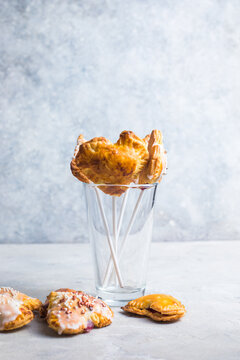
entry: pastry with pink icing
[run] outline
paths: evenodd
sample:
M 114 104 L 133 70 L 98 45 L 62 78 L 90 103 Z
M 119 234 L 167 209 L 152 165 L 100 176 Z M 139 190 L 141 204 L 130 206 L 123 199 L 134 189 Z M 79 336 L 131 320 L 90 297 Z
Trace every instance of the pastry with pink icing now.
M 42 307 L 41 312 L 42 317 L 45 317 L 50 328 L 56 331 L 59 335 L 64 334 L 77 334 L 90 331 L 93 327 L 103 327 L 111 324 L 113 316 L 112 310 L 102 301 L 81 291 L 77 291 L 69 289 L 60 289 L 55 291 L 54 291 L 49 294 L 45 303 Z
M 1 287 L 0 290 L 0 331 L 4 331 L 13 330 L 22 327 L 32 321 L 34 317 L 33 310 L 38 310 L 41 306 L 41 301 L 35 298 L 30 297 L 20 292 L 9 287 Z

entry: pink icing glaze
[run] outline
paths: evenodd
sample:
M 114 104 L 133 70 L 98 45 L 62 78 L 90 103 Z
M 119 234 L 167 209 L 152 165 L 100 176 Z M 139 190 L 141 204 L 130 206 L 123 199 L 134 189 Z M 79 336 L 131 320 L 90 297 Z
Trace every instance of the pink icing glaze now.
M 94 327 L 93 323 L 90 319 L 92 313 L 97 312 L 110 319 L 112 319 L 112 315 L 111 311 L 102 301 L 84 293 L 80 292 L 75 293 L 71 292 L 57 292 L 56 297 L 50 307 L 48 311 L 48 317 L 53 313 L 58 319 L 60 326 L 58 333 L 61 334 L 63 333 L 65 329 L 71 329 L 76 330 L 82 327 L 83 331 L 88 332 Z
M 86 330 L 85 328 L 85 332 L 90 332 L 94 327 L 94 325 L 92 321 L 90 320 L 88 320 Z

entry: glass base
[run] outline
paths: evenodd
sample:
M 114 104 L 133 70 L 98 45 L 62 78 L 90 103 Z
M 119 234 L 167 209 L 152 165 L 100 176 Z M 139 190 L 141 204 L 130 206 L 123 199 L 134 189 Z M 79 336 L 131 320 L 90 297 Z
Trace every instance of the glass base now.
M 140 297 L 144 295 L 145 293 L 145 288 L 136 288 L 126 287 L 122 288 L 110 287 L 105 288 L 97 287 L 96 289 L 97 293 L 97 297 L 98 297 L 104 301 L 110 306 L 123 306 L 127 304 L 128 302 L 132 300 Z

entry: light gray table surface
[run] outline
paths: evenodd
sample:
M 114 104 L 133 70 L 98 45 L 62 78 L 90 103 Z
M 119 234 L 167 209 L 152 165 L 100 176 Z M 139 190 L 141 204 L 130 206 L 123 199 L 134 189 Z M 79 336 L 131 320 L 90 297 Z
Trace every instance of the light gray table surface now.
M 119 359 L 203 360 L 240 360 L 240 241 L 225 241 L 220 242 L 157 243 L 152 244 L 148 275 L 148 284 L 147 293 L 157 292 L 170 294 L 178 298 L 186 305 L 187 313 L 183 320 L 170 324 L 160 324 L 145 318 L 125 314 L 118 308 L 114 308 L 115 316 L 111 326 L 101 329 L 95 329 L 87 334 L 68 337 L 55 334 L 44 322 L 36 317 L 28 326 L 12 332 L 0 334 L 0 360 L 31 359 L 88 359 Z M 39 298 L 43 301 L 49 292 L 60 287 L 80 289 L 94 294 L 92 265 L 89 244 L 35 244 L 33 245 L 0 245 L 0 285 L 13 287 L 32 296 Z

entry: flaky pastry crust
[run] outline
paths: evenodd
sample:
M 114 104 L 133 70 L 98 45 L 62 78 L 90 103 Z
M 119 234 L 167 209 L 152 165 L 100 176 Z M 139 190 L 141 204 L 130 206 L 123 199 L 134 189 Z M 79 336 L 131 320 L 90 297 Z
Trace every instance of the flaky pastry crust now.
M 149 156 L 148 153 L 146 141 L 138 137 L 132 131 L 123 131 L 120 135 L 119 140 L 114 144 L 105 138 L 103 137 L 96 137 L 89 141 L 84 142 L 82 134 L 75 150 L 74 158 L 71 163 L 71 168 L 73 175 L 77 177 L 79 180 L 87 183 L 92 182 L 96 184 L 112 184 L 127 185 L 135 181 L 147 162 Z M 124 187 L 108 187 L 100 186 L 101 190 L 111 195 L 119 196 L 127 189 Z
M 49 294 L 45 303 L 42 307 L 41 313 L 43 317 L 45 317 L 50 328 L 51 328 L 60 334 L 72 335 L 90 331 L 94 327 L 104 327 L 111 324 L 113 316 L 113 312 L 104 302 L 81 291 L 77 291 L 70 289 L 59 289 Z
M 162 138 L 162 134 L 160 130 L 153 130 L 150 136 L 148 135 L 144 138 L 148 145 L 149 158 L 147 163 L 139 175 L 139 184 L 150 184 L 154 183 L 158 181 L 160 182 L 162 173 L 165 173 L 166 169 L 166 152 L 163 146 Z
M 123 131 L 120 135 L 118 141 L 114 144 L 104 137 L 96 137 L 89 141 L 85 141 L 83 135 L 79 135 L 71 165 L 71 170 L 74 176 L 84 183 L 104 184 L 98 186 L 102 191 L 110 195 L 121 196 L 127 189 L 126 185 L 133 183 L 142 184 L 150 184 L 161 181 L 162 175 L 166 170 L 166 152 L 163 147 L 162 136 L 160 130 L 153 130 L 152 133 L 147 135 L 142 139 L 138 137 L 131 131 Z
M 41 301 L 35 298 L 30 297 L 18 291 L 8 287 L 1 287 L 0 290 L 0 331 L 7 331 L 16 329 L 22 327 L 32 321 L 34 317 L 33 310 L 38 310 L 41 306 Z
M 131 301 L 125 306 L 121 308 L 125 311 L 149 317 L 156 321 L 168 322 L 175 321 L 179 319 L 184 315 L 186 311 L 184 305 L 179 301 L 173 297 L 169 295 L 161 294 L 155 294 L 151 295 L 147 295 Z

